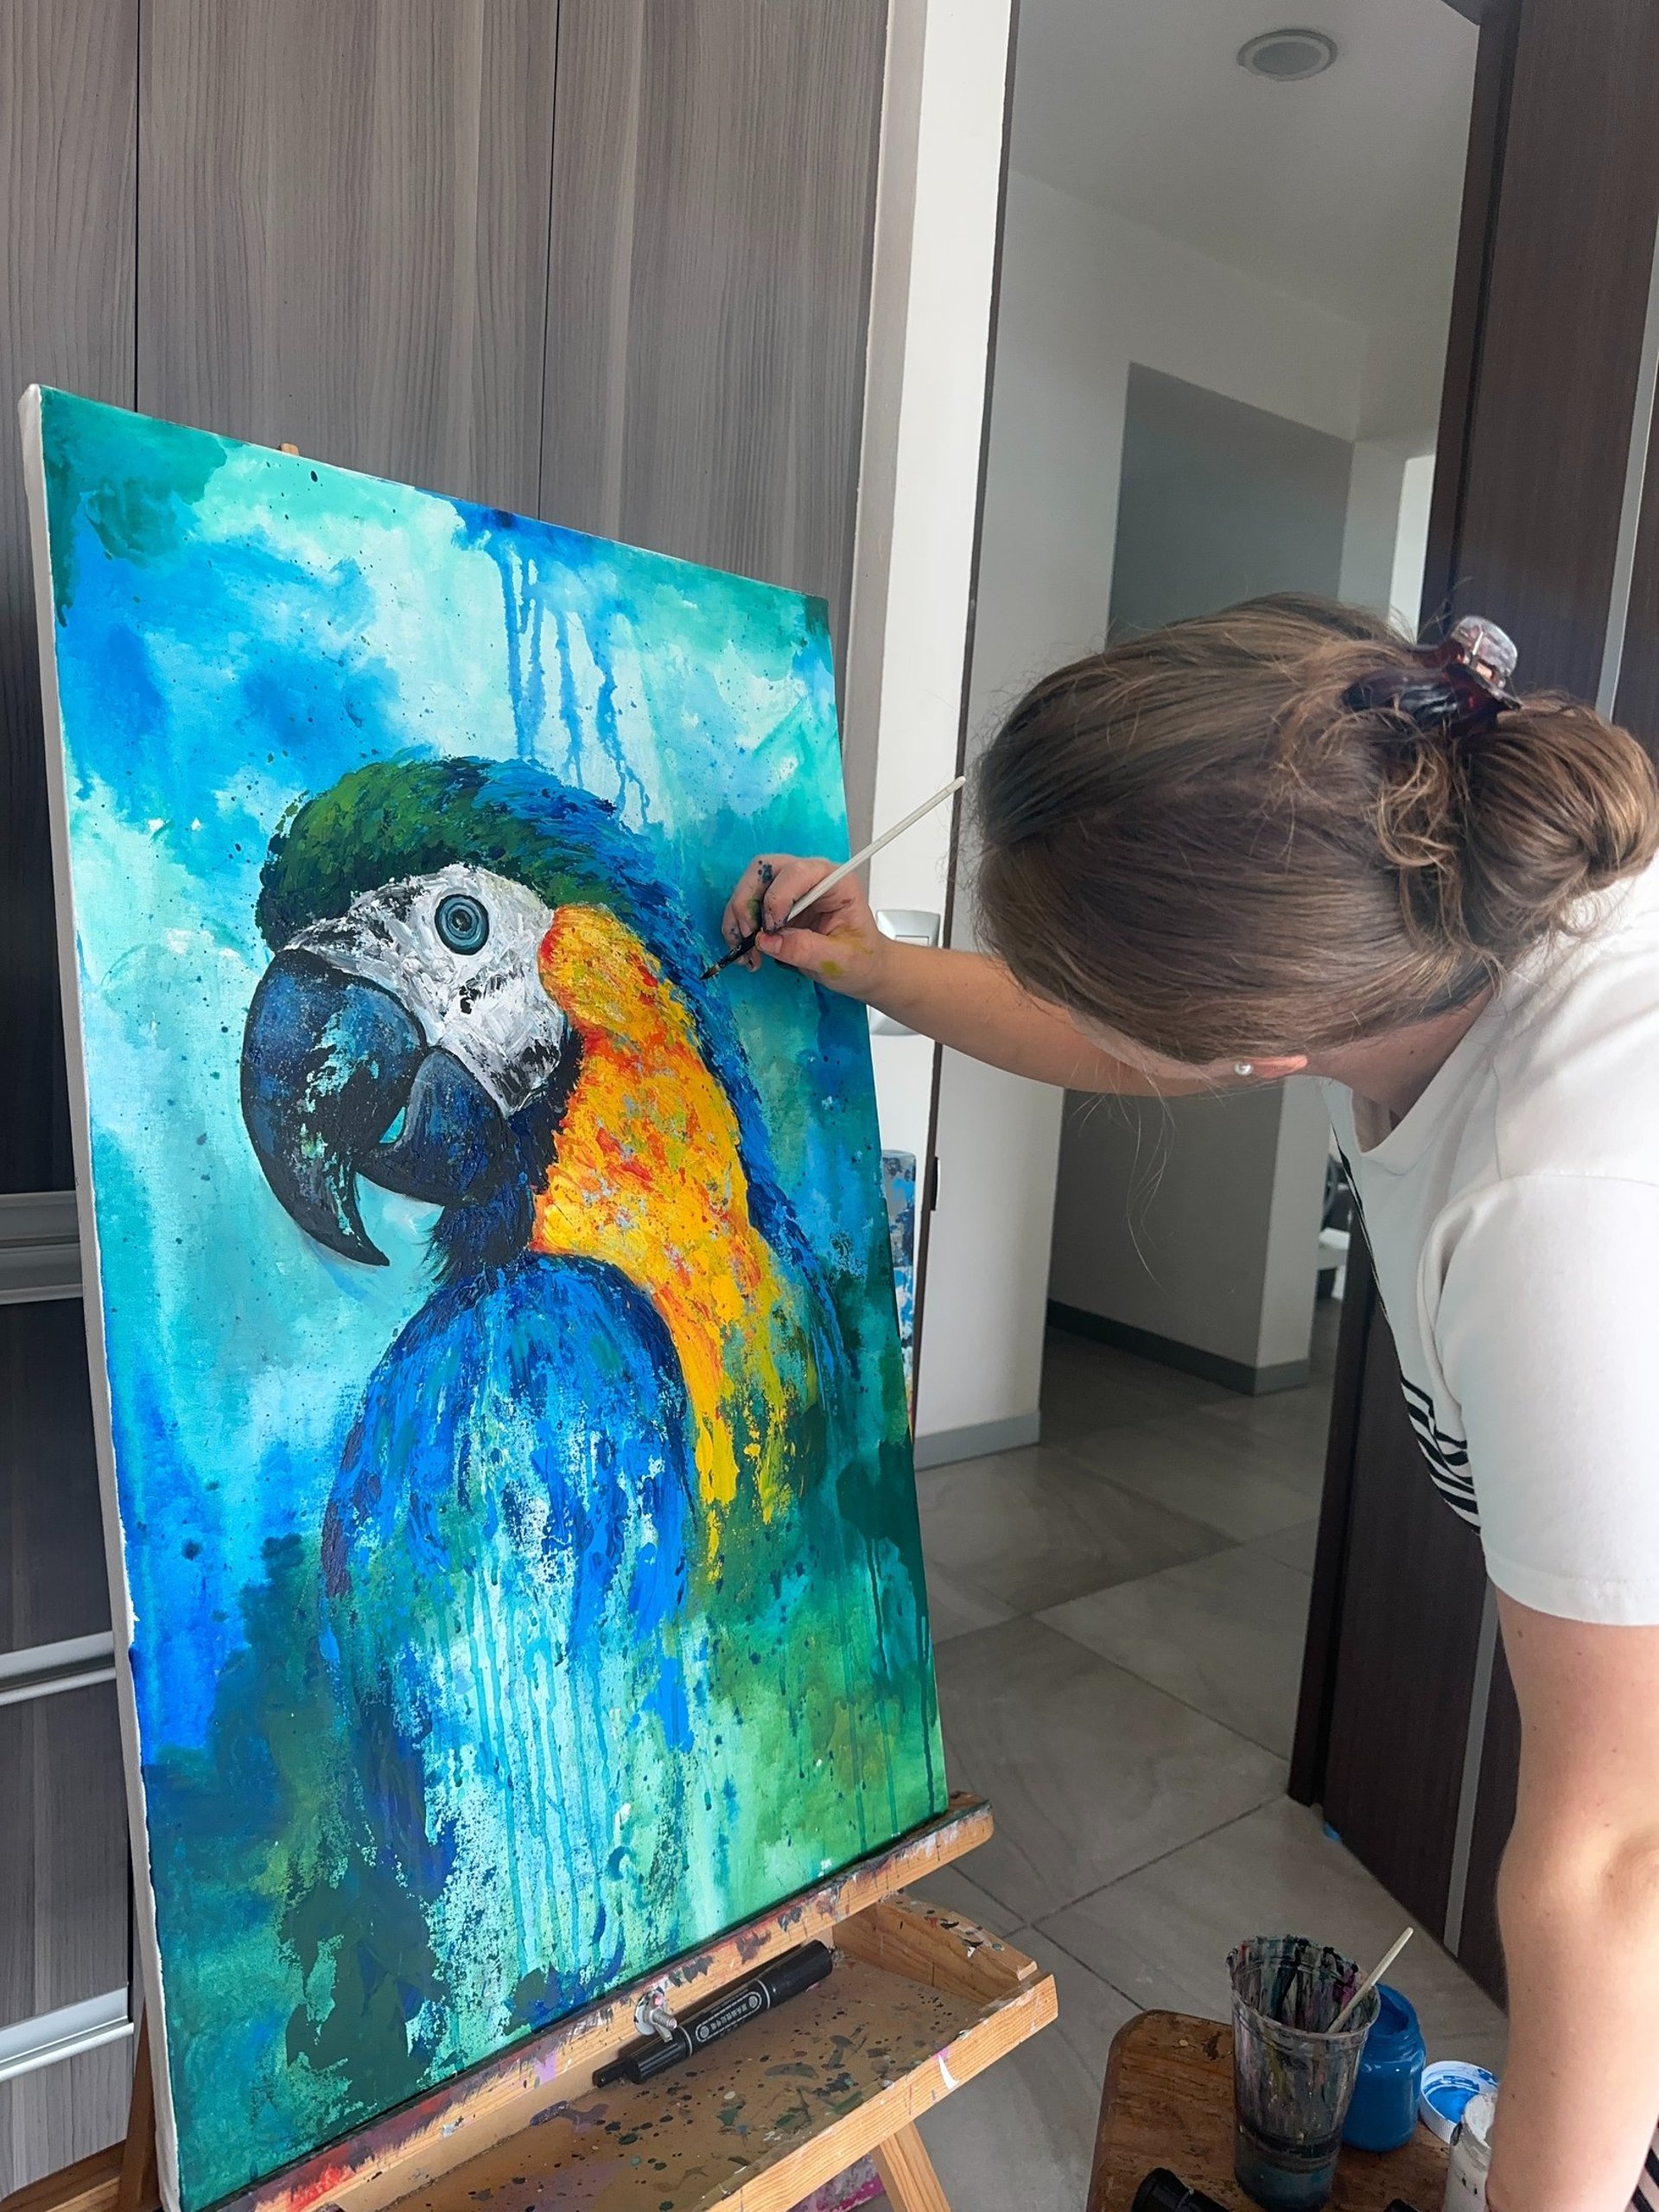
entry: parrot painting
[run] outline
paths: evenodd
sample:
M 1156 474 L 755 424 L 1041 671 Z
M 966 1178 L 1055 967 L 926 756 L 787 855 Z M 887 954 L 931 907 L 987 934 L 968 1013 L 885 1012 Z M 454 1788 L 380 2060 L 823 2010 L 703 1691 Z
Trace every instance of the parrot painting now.
M 169 2212 L 203 2212 L 918 1827 L 947 1802 L 867 1024 L 862 1008 L 776 966 L 703 978 L 728 887 L 757 850 L 848 850 L 828 611 L 799 594 L 48 391 L 25 406 L 27 465 L 40 551 L 46 711 L 93 1385 L 134 1827 L 137 1940 L 146 1964 L 162 2190 Z
M 549 2018 L 613 1980 L 630 1955 L 630 1916 L 650 1909 L 676 1949 L 714 1845 L 692 1713 L 709 1694 L 690 1599 L 728 1574 L 777 1573 L 791 1541 L 785 1525 L 838 1421 L 832 1382 L 846 1370 L 829 1287 L 773 1174 L 758 1103 L 734 1030 L 703 982 L 692 932 L 608 806 L 536 772 L 462 760 L 368 766 L 301 809 L 272 846 L 259 916 L 274 956 L 253 997 L 241 1049 L 241 1097 L 248 1133 L 274 1196 L 310 1240 L 353 1263 L 385 1264 L 362 1222 L 359 1179 L 442 1209 L 431 1230 L 435 1286 L 370 1376 L 322 1522 L 321 1568 L 349 1726 L 391 1781 L 375 1812 L 381 1823 L 420 1820 L 411 1858 L 441 1870 L 428 1903 L 461 2009 Z

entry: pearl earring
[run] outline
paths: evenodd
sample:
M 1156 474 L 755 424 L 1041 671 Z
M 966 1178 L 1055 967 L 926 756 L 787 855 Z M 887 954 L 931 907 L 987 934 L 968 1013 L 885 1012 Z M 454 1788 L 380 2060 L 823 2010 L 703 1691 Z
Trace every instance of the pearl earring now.
M 1254 1074 L 1254 1064 L 1247 1059 L 1234 1063 L 1234 1073 L 1243 1078 L 1248 1078 Z

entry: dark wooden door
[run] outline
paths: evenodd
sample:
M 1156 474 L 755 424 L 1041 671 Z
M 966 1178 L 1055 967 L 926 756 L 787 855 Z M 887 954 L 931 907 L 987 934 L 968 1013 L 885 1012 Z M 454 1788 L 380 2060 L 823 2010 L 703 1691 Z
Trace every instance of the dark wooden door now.
M 480 501 L 526 511 L 823 594 L 842 640 L 850 584 L 886 19 L 878 0 L 6 0 L 0 7 L 0 363 L 7 405 L 35 379 Z M 109 1669 L 109 1619 L 78 1287 L 30 582 L 16 435 L 0 426 L 0 2033 L 125 1986 L 130 1922 L 121 1777 Z M 0 2193 L 114 2138 L 122 2126 L 130 2044 L 119 2042 L 0 2084 Z
M 1659 210 L 1659 12 L 1646 0 L 1492 0 L 1484 10 L 1424 601 L 1431 613 L 1486 613 L 1516 637 L 1527 688 L 1561 687 L 1618 709 L 1648 743 L 1659 740 L 1659 469 L 1647 467 L 1659 327 L 1652 305 Z M 1519 1726 L 1476 1539 L 1433 1496 L 1402 1402 L 1387 1327 L 1361 1263 L 1344 1326 L 1292 1792 L 1323 1808 L 1348 1845 L 1496 1995 L 1503 1993 L 1495 1904 L 1496 1874 L 1514 1809 Z

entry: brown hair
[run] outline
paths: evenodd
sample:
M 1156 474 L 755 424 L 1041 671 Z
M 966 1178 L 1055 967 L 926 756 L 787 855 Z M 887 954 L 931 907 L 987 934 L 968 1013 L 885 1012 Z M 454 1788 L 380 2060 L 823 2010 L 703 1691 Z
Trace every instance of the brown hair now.
M 1017 706 L 979 765 L 976 795 L 982 850 L 978 893 L 983 937 L 1026 986 L 1157 1052 L 1190 1063 L 1319 1050 L 1465 1004 L 1544 938 L 1572 927 L 1576 902 L 1644 866 L 1659 845 L 1659 781 L 1637 741 L 1584 705 L 1549 695 L 1530 697 L 1469 736 L 1418 728 L 1396 707 L 1355 711 L 1344 696 L 1361 678 L 1421 672 L 1399 634 L 1366 613 L 1312 599 L 1279 595 L 1124 640 L 1045 677 Z

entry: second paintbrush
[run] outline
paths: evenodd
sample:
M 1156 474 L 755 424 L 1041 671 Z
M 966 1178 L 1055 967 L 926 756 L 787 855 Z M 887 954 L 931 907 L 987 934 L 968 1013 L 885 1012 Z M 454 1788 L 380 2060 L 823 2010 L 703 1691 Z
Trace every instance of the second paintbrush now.
M 967 778 L 959 775 L 911 812 L 831 871 L 793 901 L 781 926 L 785 926 L 847 876 L 963 788 Z M 705 982 L 752 952 L 763 930 L 759 922 L 754 929 L 744 935 L 734 947 L 702 973 Z M 766 886 L 763 879 L 762 897 Z

